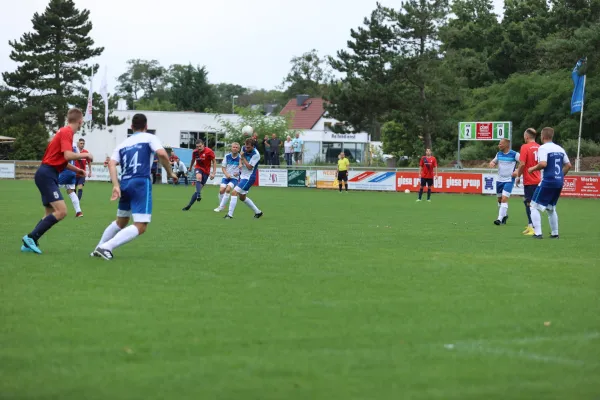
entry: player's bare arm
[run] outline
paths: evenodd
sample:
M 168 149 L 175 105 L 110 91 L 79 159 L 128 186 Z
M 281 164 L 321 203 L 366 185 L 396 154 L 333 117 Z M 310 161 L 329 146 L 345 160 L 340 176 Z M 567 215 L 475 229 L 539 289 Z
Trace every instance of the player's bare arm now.
M 212 166 L 212 171 L 209 177 L 210 177 L 211 181 L 216 175 L 216 170 L 217 166 L 216 159 L 213 158 L 211 162 Z
M 231 179 L 231 175 L 228 174 L 226 167 L 222 167 L 222 171 L 226 179 Z
M 563 164 L 563 176 L 566 176 L 571 169 L 572 168 L 572 164 L 570 162 Z
M 115 160 L 111 159 L 108 164 L 109 173 L 110 175 L 111 181 L 113 184 L 113 188 L 112 192 L 111 201 L 118 200 L 121 196 L 120 183 L 118 179 L 117 170 L 117 163 Z
M 167 175 L 173 179 L 174 183 L 176 183 L 178 179 L 176 174 L 172 171 L 171 165 L 167 152 L 163 149 L 159 149 L 156 153 L 161 164 L 165 169 L 167 171 Z
M 528 172 L 531 173 L 542 170 L 547 167 L 547 161 L 540 161 L 536 166 L 529 168 Z
M 93 162 L 93 157 L 91 153 L 76 153 L 72 151 L 66 150 L 63 154 L 65 158 L 67 161 L 71 161 L 85 159 L 90 160 L 88 161 Z
M 191 163 L 189 168 L 188 170 L 192 171 L 194 170 L 193 167 L 195 163 L 196 160 L 195 157 L 192 157 Z
M 244 158 L 246 157 L 240 157 L 241 160 L 245 167 L 249 169 L 249 170 L 253 170 L 255 168 Z
M 71 164 L 67 164 L 66 169 L 74 172 L 79 176 L 85 175 L 85 170 L 78 168 Z

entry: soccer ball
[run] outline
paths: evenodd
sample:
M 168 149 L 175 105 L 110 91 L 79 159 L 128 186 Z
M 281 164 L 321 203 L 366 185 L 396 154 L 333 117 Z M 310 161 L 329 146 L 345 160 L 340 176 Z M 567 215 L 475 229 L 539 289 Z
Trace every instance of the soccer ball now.
M 405 191 L 406 194 L 409 194 L 410 192 L 409 188 L 408 190 L 407 188 Z
M 245 135 L 249 136 L 253 134 L 253 128 L 250 126 L 247 125 L 242 128 L 242 133 Z

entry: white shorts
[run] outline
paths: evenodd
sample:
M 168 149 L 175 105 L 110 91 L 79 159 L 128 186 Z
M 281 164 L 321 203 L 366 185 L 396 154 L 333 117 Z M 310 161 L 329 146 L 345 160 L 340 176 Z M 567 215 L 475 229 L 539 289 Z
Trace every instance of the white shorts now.
M 76 185 L 74 184 L 63 184 L 65 185 L 60 185 L 58 186 L 62 189 L 71 190 L 75 190 Z
M 128 211 L 118 209 L 117 212 L 117 217 L 124 218 L 132 218 L 134 222 L 143 223 L 150 223 L 151 221 L 151 214 L 147 214 L 131 213 L 131 210 L 126 210 Z

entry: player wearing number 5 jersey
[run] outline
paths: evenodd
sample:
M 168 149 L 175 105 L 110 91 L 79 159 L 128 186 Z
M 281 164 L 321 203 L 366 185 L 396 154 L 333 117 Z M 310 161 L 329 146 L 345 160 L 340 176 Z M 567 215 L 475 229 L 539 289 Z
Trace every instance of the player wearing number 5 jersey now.
M 530 208 L 532 198 L 535 191 L 540 182 L 541 176 L 540 171 L 534 171 L 533 173 L 529 173 L 529 169 L 538 164 L 538 150 L 540 146 L 535 140 L 537 134 L 536 130 L 532 128 L 528 128 L 524 133 L 524 143 L 520 150 L 520 163 L 517 175 L 516 186 L 518 187 L 521 182 L 521 176 L 523 176 L 524 190 L 524 202 L 526 210 L 526 214 L 528 219 L 528 226 L 522 233 L 525 235 L 530 236 L 534 235 L 533 224 L 532 224 Z
M 538 164 L 527 171 L 531 173 L 542 170 L 542 179 L 533 196 L 531 204 L 531 215 L 535 234 L 533 238 L 538 239 L 542 239 L 541 216 L 540 212 L 547 211 L 551 230 L 551 238 L 559 239 L 558 222 L 558 216 L 556 208 L 564 183 L 564 179 L 571 167 L 569 159 L 564 149 L 552 142 L 554 134 L 554 130 L 548 127 L 541 130 L 542 144 L 538 151 Z
M 168 155 L 155 135 L 147 133 L 147 120 L 145 114 L 135 114 L 132 119 L 132 129 L 134 133 L 115 149 L 108 166 L 113 186 L 112 201 L 119 199 L 117 219 L 106 228 L 98 245 L 92 255 L 109 260 L 113 258 L 112 250 L 134 239 L 145 232 L 148 224 L 151 220 L 152 208 L 152 191 L 151 170 L 155 152 L 170 178 L 176 183 L 178 178 L 172 171 Z M 121 164 L 122 173 L 120 184 L 117 175 L 116 165 Z M 131 217 L 133 219 L 134 225 L 127 226 Z

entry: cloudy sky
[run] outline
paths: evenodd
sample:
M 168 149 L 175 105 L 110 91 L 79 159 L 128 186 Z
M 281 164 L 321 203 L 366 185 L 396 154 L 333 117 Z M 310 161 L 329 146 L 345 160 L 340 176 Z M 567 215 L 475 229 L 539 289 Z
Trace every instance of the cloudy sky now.
M 272 89 L 279 85 L 289 70 L 289 60 L 315 47 L 321 55 L 332 54 L 346 46 L 350 29 L 359 26 L 375 7 L 376 0 L 250 0 L 75 0 L 77 8 L 90 10 L 93 27 L 91 34 L 97 46 L 104 46 L 105 52 L 94 61 L 108 68 L 109 87 L 111 92 L 116 83 L 116 77 L 124 71 L 126 61 L 133 58 L 155 59 L 165 66 L 176 63 L 206 65 L 211 83 L 228 82 L 250 87 Z M 32 30 L 31 18 L 35 12 L 43 12 L 49 0 L 0 0 L 0 9 L 9 6 L 10 11 L 0 13 L 0 71 L 14 70 L 16 64 L 9 59 L 10 49 L 7 40 L 18 39 L 23 33 Z M 379 0 L 383 5 L 399 8 L 400 0 Z M 497 14 L 501 12 L 503 0 L 494 0 Z M 98 87 L 100 76 L 93 83 Z

